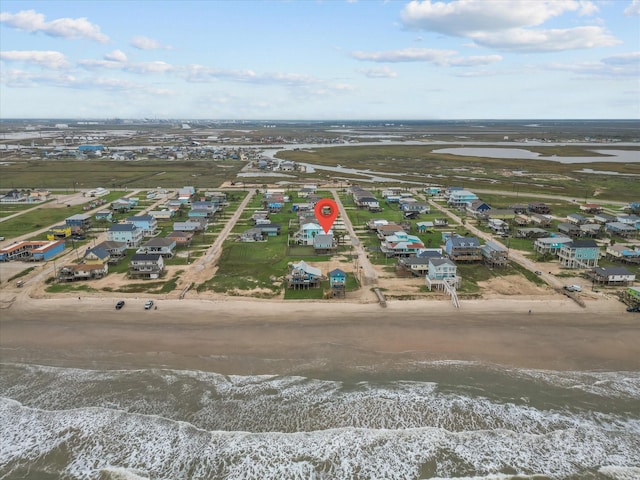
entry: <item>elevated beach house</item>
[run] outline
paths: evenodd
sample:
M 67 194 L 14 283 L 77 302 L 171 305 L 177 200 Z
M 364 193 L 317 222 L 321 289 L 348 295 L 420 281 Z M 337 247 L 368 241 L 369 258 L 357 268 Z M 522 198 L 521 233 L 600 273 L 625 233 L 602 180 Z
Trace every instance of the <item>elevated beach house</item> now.
M 164 271 L 164 263 L 162 255 L 158 254 L 139 254 L 137 253 L 132 256 L 129 269 L 129 275 L 140 278 L 156 279 L 160 277 Z
M 590 268 L 598 266 L 598 260 L 600 256 L 600 250 L 597 244 L 594 240 L 576 240 L 562 246 L 558 253 L 561 266 L 574 269 L 577 268 Z
M 483 257 L 481 253 L 479 240 L 475 237 L 463 237 L 456 235 L 452 235 L 447 238 L 445 245 L 445 252 L 450 259 L 455 262 L 470 262 L 481 261 Z
M 141 243 L 143 236 L 142 231 L 137 228 L 133 223 L 123 223 L 121 224 L 113 224 L 109 229 L 108 234 L 107 232 L 108 241 L 125 243 L 130 248 L 135 248 Z

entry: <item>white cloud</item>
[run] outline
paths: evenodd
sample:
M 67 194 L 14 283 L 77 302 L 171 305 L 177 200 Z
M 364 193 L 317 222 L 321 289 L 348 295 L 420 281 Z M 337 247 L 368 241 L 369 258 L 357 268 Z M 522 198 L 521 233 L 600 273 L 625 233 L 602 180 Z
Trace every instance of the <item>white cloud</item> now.
M 385 66 L 379 68 L 367 69 L 363 69 L 357 70 L 361 73 L 370 78 L 394 78 L 398 76 L 396 72 Z
M 47 22 L 44 15 L 36 12 L 35 10 L 25 10 L 15 14 L 4 12 L 0 13 L 0 22 L 17 29 L 27 31 L 32 33 L 41 32 L 50 36 L 71 39 L 88 39 L 97 41 L 101 43 L 105 43 L 109 41 L 109 37 L 105 35 L 101 32 L 100 27 L 90 22 L 85 18 L 62 18 Z
M 162 61 L 155 61 L 153 62 L 147 62 L 129 63 L 125 65 L 124 69 L 131 72 L 147 74 L 148 73 L 165 73 L 173 71 L 177 68 L 172 65 Z
M 52 69 L 66 69 L 69 65 L 65 57 L 62 53 L 55 51 L 2 51 L 0 54 L 0 59 L 7 61 L 24 62 L 22 63 L 32 64 Z
M 483 46 L 506 51 L 535 52 L 547 52 L 590 48 L 616 45 L 622 42 L 604 31 L 603 27 L 593 26 L 585 26 L 567 29 L 531 30 L 518 28 L 495 33 L 478 33 L 473 36 L 476 43 Z
M 351 56 L 359 60 L 387 63 L 414 62 L 427 62 L 443 66 L 474 66 L 490 64 L 502 60 L 501 55 L 494 55 L 463 57 L 455 57 L 457 52 L 450 50 L 440 50 L 417 48 L 409 48 L 401 50 L 377 52 L 352 52 Z
M 406 27 L 414 29 L 433 31 L 449 35 L 461 36 L 484 31 L 496 31 L 520 27 L 527 27 L 539 25 L 550 19 L 568 11 L 577 11 L 584 12 L 597 9 L 591 2 L 580 2 L 576 0 L 541 0 L 537 1 L 525 0 L 456 0 L 450 3 L 414 0 L 407 4 L 401 14 L 401 19 Z
M 128 59 L 125 53 L 120 50 L 117 49 L 112 52 L 105 54 L 103 58 L 106 60 L 110 61 L 119 62 L 126 62 Z
M 466 67 L 487 65 L 495 63 L 500 61 L 504 58 L 499 55 L 485 55 L 483 56 L 474 56 L 454 58 L 448 60 L 447 65 L 456 67 L 457 66 Z
M 632 0 L 631 4 L 630 4 L 625 8 L 624 13 L 625 16 L 640 16 L 640 0 Z
M 599 27 L 590 26 L 565 29 L 544 29 L 534 30 L 529 27 L 538 27 L 548 20 L 567 12 L 574 12 L 580 15 L 592 15 L 598 11 L 597 5 L 587 0 L 542 0 L 538 1 L 524 0 L 456 0 L 449 3 L 414 0 L 407 5 L 401 13 L 402 22 L 407 28 L 437 32 L 445 35 L 465 37 L 472 39 L 479 45 L 507 51 L 544 52 L 609 46 L 621 43 Z
M 552 70 L 557 70 L 568 71 L 581 76 L 588 76 L 617 78 L 640 77 L 640 52 L 631 52 L 629 53 L 619 54 L 606 57 L 598 61 L 583 62 L 577 63 L 552 63 L 546 67 Z
M 171 47 L 163 45 L 158 41 L 148 37 L 142 36 L 136 36 L 131 40 L 130 44 L 134 47 L 141 50 L 171 49 Z
M 127 93 L 147 94 L 156 96 L 161 95 L 166 96 L 175 95 L 174 91 L 164 88 L 158 88 L 152 85 L 130 81 L 130 80 L 100 76 L 79 77 L 71 74 L 50 71 L 38 73 L 15 69 L 3 69 L 0 73 L 0 82 L 11 87 L 28 88 L 37 88 L 47 86 L 53 86 L 62 88 L 79 89 L 83 90 L 90 89 L 116 91 Z
M 451 50 L 439 50 L 423 48 L 407 48 L 399 50 L 375 52 L 368 52 L 356 51 L 351 53 L 351 56 L 356 59 L 377 62 L 393 63 L 404 62 L 433 62 L 440 63 L 444 61 L 447 57 L 455 55 L 456 52 Z

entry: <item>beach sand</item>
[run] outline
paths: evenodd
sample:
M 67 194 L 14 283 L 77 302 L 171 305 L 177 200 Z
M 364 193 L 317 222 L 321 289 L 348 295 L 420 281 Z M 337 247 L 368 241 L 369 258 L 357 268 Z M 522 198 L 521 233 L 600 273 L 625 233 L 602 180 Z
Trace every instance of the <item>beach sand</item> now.
M 115 298 L 105 297 L 63 297 L 52 299 L 35 299 L 20 294 L 0 309 L 0 344 L 3 361 L 92 368 L 168 368 L 202 370 L 230 374 L 310 373 L 328 368 L 393 370 L 417 362 L 463 360 L 517 367 L 556 370 L 640 370 L 640 325 L 638 315 L 625 312 L 624 305 L 613 299 L 591 300 L 584 309 L 562 295 L 464 300 L 460 309 L 454 308 L 450 301 L 424 300 L 388 302 L 386 309 L 375 303 L 356 303 L 337 301 L 314 302 L 310 301 L 292 302 L 240 299 L 206 300 L 158 300 L 158 310 L 143 310 L 145 298 L 126 298 L 125 308 L 114 310 Z

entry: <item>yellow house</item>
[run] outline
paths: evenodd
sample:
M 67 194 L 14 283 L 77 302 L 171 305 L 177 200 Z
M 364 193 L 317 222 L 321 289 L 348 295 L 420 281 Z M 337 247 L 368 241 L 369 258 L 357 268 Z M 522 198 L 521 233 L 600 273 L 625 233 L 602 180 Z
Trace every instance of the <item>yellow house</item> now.
M 67 238 L 71 236 L 71 227 L 67 225 L 63 224 L 62 225 L 58 225 L 50 229 L 47 234 L 47 239 L 51 241 L 56 240 Z

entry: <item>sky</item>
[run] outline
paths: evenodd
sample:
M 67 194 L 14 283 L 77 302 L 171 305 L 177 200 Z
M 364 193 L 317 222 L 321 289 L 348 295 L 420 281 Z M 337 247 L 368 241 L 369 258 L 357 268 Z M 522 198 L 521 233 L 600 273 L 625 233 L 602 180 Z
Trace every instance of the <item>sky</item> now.
M 289 120 L 587 119 L 640 119 L 640 0 L 410 0 L 266 0 L 168 1 L 156 0 L 30 1 L 2 0 L 0 7 L 0 118 L 9 118 Z

